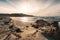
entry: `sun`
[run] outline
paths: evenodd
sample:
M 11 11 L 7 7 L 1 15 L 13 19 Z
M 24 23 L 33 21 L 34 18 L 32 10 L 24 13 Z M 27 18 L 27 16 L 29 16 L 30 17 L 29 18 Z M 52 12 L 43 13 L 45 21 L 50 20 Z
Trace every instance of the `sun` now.
M 31 6 L 29 5 L 22 5 L 19 10 L 21 10 L 19 11 L 25 13 L 33 11 Z
M 26 12 L 31 11 L 31 7 L 27 6 L 22 6 L 21 8 L 22 12 Z
M 33 3 L 29 3 L 25 2 L 26 3 L 22 3 L 20 6 L 16 7 L 18 8 L 18 12 L 22 13 L 27 14 L 35 12 L 39 10 L 39 6 L 38 5 Z

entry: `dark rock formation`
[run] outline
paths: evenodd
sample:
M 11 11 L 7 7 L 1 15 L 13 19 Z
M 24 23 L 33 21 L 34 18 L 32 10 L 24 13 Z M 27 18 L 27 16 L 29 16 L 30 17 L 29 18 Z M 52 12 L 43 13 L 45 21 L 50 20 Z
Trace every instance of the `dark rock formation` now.
M 46 22 L 48 21 L 41 20 L 37 20 L 35 23 L 37 24 L 34 24 L 31 26 L 37 29 L 41 28 L 40 31 L 43 27 L 47 28 L 42 30 L 46 33 L 46 34 L 48 37 L 52 37 L 57 40 L 60 38 L 60 34 L 58 32 L 59 30 L 58 21 L 55 21 L 51 23 Z

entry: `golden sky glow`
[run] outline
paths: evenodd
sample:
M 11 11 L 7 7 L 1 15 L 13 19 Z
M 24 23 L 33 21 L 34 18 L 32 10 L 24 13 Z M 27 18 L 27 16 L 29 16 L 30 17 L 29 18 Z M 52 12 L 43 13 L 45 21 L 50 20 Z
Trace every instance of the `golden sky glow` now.
M 40 16 L 57 16 L 58 15 L 59 17 L 60 13 L 60 1 L 58 0 L 54 1 L 56 0 L 8 0 L 4 1 L 0 1 L 0 13 L 22 13 L 31 15 Z

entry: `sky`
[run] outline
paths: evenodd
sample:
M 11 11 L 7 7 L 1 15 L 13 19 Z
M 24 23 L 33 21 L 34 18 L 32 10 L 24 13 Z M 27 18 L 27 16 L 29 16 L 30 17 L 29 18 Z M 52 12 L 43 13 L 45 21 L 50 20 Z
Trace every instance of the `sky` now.
M 22 13 L 30 15 L 41 16 L 60 16 L 60 0 L 0 0 L 0 13 Z

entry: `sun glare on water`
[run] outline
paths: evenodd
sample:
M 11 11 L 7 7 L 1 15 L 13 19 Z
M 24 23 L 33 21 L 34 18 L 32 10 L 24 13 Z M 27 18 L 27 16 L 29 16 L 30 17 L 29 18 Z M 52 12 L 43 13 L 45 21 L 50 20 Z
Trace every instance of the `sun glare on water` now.
M 17 21 L 28 22 L 30 20 L 26 17 L 11 17 L 12 19 Z
M 20 21 L 24 22 L 28 22 L 28 18 L 24 17 L 20 19 L 22 20 Z

